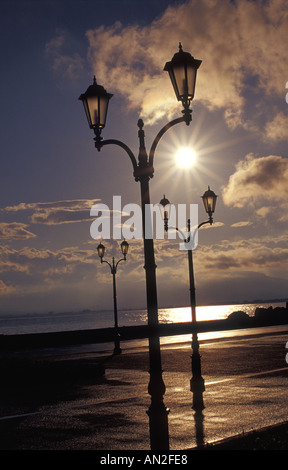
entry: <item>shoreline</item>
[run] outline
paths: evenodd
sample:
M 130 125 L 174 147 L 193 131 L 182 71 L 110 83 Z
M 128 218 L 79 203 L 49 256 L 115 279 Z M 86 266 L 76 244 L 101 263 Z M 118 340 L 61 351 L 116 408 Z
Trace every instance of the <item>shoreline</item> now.
M 59 332 L 39 333 L 12 335 L 0 334 L 0 351 L 22 350 L 42 348 L 48 348 L 76 346 L 82 346 L 92 344 L 106 344 L 114 342 L 116 333 L 121 342 L 122 343 L 135 340 L 143 340 L 147 339 L 151 336 L 158 336 L 161 338 L 172 338 L 186 335 L 199 334 L 218 334 L 223 335 L 224 332 L 249 330 L 254 331 L 260 328 L 288 326 L 288 322 L 286 318 L 275 321 L 269 318 L 261 319 L 253 317 L 238 319 L 237 318 L 221 320 L 198 321 L 194 326 L 192 322 L 172 323 L 163 323 L 153 327 L 146 325 L 119 327 L 117 333 L 114 328 L 107 328 L 83 330 L 75 330 Z

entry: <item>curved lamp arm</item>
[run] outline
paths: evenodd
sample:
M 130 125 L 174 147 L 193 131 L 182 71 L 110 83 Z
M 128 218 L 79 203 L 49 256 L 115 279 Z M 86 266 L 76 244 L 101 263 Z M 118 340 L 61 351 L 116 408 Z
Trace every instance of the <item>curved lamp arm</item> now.
M 154 156 L 158 144 L 163 135 L 167 132 L 170 128 L 179 123 L 186 122 L 185 116 L 173 120 L 166 124 L 158 133 L 153 142 L 151 147 L 147 164 L 148 167 L 153 167 Z M 95 139 L 95 146 L 99 151 L 105 145 L 113 144 L 119 146 L 126 151 L 132 163 L 133 167 L 134 173 L 137 172 L 138 165 L 135 157 L 133 153 L 129 147 L 123 142 L 116 139 L 110 139 L 104 140 L 100 139 Z
M 126 261 L 126 258 L 119 259 L 116 264 L 115 266 L 114 258 L 113 257 L 113 262 L 112 264 L 105 260 L 104 261 L 101 257 L 101 263 L 105 263 L 110 267 L 111 273 L 112 274 L 116 274 L 117 270 L 117 268 L 120 262 L 122 261 Z
M 193 245 L 194 247 L 194 239 L 197 231 L 204 225 L 208 223 L 210 223 L 211 226 L 213 222 L 212 216 L 211 218 L 210 216 L 209 220 L 203 222 L 198 225 L 197 229 L 195 229 L 192 237 Z M 189 243 L 191 234 L 190 225 L 190 220 L 188 220 L 188 227 L 189 235 L 187 240 L 184 241 Z
M 190 233 L 188 237 L 189 238 L 185 238 L 185 236 L 183 232 L 178 227 L 174 227 L 168 226 L 167 228 L 167 232 L 169 229 L 173 229 L 177 231 L 182 235 L 184 243 L 188 243 L 190 239 Z
M 184 116 L 180 118 L 178 118 L 168 123 L 159 131 L 152 144 L 149 155 L 149 166 L 153 166 L 154 157 L 156 148 L 160 140 L 165 133 L 172 127 L 177 124 L 182 122 L 186 122 L 186 118 Z
M 104 260 L 101 258 L 101 264 L 104 263 L 106 263 L 110 268 L 112 274 L 113 271 L 113 267 L 112 266 L 108 261 Z
M 191 234 L 190 223 L 190 218 L 188 221 L 188 236 L 186 239 L 184 233 L 177 227 L 172 227 L 168 226 L 167 229 L 168 230 L 169 228 L 177 231 L 180 232 L 183 238 L 184 243 L 189 243 L 190 241 Z M 203 222 L 198 225 L 197 229 L 194 230 L 192 238 L 193 242 L 193 246 L 194 244 L 194 238 L 196 234 L 196 230 L 197 231 L 204 225 L 208 223 L 210 223 L 211 226 L 213 222 L 212 216 L 209 220 Z
M 114 139 L 107 139 L 109 140 L 105 140 L 101 141 L 100 146 L 101 149 L 103 147 L 101 146 L 112 144 L 117 145 L 124 149 L 127 153 L 132 163 L 134 171 L 137 169 L 137 162 L 135 157 L 133 153 L 129 147 L 124 143 L 118 140 Z
M 210 223 L 211 226 L 213 222 L 213 219 L 212 218 L 199 224 L 197 228 L 199 230 L 201 226 L 206 225 L 204 224 Z
M 119 259 L 116 264 L 115 267 L 115 274 L 119 263 L 122 261 L 126 261 L 126 258 L 121 258 L 123 259 Z

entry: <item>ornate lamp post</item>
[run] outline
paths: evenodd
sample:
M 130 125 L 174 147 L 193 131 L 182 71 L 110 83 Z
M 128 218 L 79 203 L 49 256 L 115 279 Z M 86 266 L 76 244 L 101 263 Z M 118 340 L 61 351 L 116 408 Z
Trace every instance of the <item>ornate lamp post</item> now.
M 112 260 L 112 264 L 107 261 L 103 259 L 105 251 L 105 247 L 101 242 L 97 247 L 98 254 L 101 260 L 101 263 L 106 263 L 110 268 L 111 273 L 113 277 L 113 294 L 114 316 L 115 339 L 114 354 L 115 355 L 121 354 L 120 341 L 118 327 L 118 319 L 117 304 L 116 281 L 116 275 L 118 266 L 121 261 L 126 261 L 126 256 L 128 253 L 129 246 L 128 242 L 124 240 L 121 244 L 121 250 L 124 258 L 118 260 L 116 264 L 115 263 L 114 256 Z
M 138 163 L 130 148 L 121 141 L 113 139 L 103 140 L 100 133 L 105 126 L 108 104 L 112 96 L 96 83 L 95 77 L 93 83 L 79 99 L 83 102 L 89 125 L 95 132 L 95 146 L 99 152 L 106 145 L 112 144 L 117 145 L 126 151 L 131 161 L 135 180 L 140 182 L 143 229 L 144 235 L 144 252 L 146 279 L 146 289 L 148 324 L 153 331 L 158 327 L 158 308 L 156 278 L 156 268 L 154 252 L 154 240 L 145 237 L 146 222 L 145 217 L 145 205 L 150 204 L 149 181 L 154 175 L 153 162 L 156 148 L 162 136 L 174 125 L 184 122 L 189 125 L 192 119 L 189 105 L 194 96 L 196 72 L 202 62 L 195 60 L 189 53 L 183 52 L 181 43 L 179 49 L 170 62 L 166 63 L 164 70 L 168 71 L 177 97 L 181 100 L 184 108 L 183 116 L 168 123 L 159 131 L 152 144 L 149 154 L 147 154 L 145 144 L 145 137 L 143 129 L 144 124 L 142 120 L 138 119 L 138 128 L 139 146 Z M 149 420 L 151 449 L 169 449 L 168 415 L 169 411 L 164 404 L 165 385 L 162 376 L 161 356 L 159 336 L 151 334 L 149 338 L 149 369 L 150 379 L 148 387 L 148 391 L 151 397 L 151 402 L 148 412 Z
M 204 409 L 203 394 L 205 387 L 204 380 L 201 373 L 201 357 L 199 353 L 199 344 L 197 334 L 197 330 L 195 329 L 192 334 L 192 354 L 191 359 L 192 377 L 190 381 L 190 389 L 193 394 L 193 409 L 198 410 Z M 192 323 L 196 328 L 196 299 L 194 275 L 192 249 L 187 249 L 188 257 L 189 274 L 190 292 L 190 302 L 192 319 Z M 197 228 L 197 231 L 204 225 L 208 223 L 213 224 L 213 214 L 215 210 L 217 197 L 215 193 L 209 189 L 204 193 L 202 197 L 205 209 L 210 219 L 199 224 Z M 168 224 L 170 204 L 169 200 L 164 195 L 163 199 L 160 201 L 162 216 L 164 220 L 164 226 L 166 232 L 169 228 Z M 190 219 L 188 219 L 187 227 L 188 237 L 184 239 L 184 243 L 191 243 L 191 234 Z M 192 236 L 192 240 L 195 238 L 196 230 Z M 173 228 L 182 233 L 177 227 L 173 227 Z M 194 243 L 191 244 L 193 247 Z

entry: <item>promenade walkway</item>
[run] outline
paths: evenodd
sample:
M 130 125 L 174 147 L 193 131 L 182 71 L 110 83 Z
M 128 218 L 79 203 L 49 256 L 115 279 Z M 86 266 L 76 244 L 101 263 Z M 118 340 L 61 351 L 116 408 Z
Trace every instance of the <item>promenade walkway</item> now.
M 1 449 L 68 450 L 114 450 L 150 450 L 147 410 L 150 403 L 147 387 L 149 379 L 148 368 L 148 352 L 145 345 L 128 341 L 123 347 L 123 354 L 111 358 L 109 353 L 92 352 L 91 348 L 62 348 L 52 351 L 48 349 L 25 358 L 25 353 L 9 353 L 9 357 L 2 352 L 0 363 L 2 374 L 0 397 L 0 413 Z M 200 446 L 287 420 L 288 398 L 287 390 L 288 380 L 288 365 L 286 361 L 288 330 L 283 326 L 269 334 L 253 334 L 249 336 L 230 337 L 199 343 L 202 357 L 202 372 L 206 388 L 204 395 L 205 408 L 202 413 L 195 413 L 192 407 L 192 396 L 189 385 L 191 374 L 191 344 L 173 342 L 162 345 L 163 378 L 166 385 L 165 405 L 170 408 L 169 421 L 170 449 L 183 451 Z M 105 359 L 105 374 L 99 377 L 95 372 L 100 362 Z

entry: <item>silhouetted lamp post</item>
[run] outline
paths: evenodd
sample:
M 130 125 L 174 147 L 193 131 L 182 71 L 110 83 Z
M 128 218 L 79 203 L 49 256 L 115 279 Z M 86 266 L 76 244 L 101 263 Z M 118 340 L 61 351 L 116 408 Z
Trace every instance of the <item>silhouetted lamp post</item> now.
M 106 263 L 110 268 L 111 273 L 113 277 L 113 294 L 114 316 L 115 340 L 114 354 L 116 355 L 121 353 L 119 333 L 118 326 L 118 318 L 117 303 L 116 280 L 116 275 L 118 266 L 121 261 L 126 261 L 126 257 L 128 253 L 129 246 L 128 242 L 124 240 L 121 244 L 121 250 L 124 257 L 120 259 L 115 263 L 114 256 L 112 260 L 112 264 L 107 261 L 103 259 L 105 252 L 105 247 L 101 242 L 97 247 L 98 254 L 101 260 L 101 263 Z
M 137 124 L 139 128 L 138 134 L 139 146 L 138 163 L 130 148 L 121 141 L 113 139 L 104 140 L 101 136 L 101 131 L 105 127 L 106 117 L 109 102 L 112 96 L 103 87 L 98 85 L 95 78 L 93 84 L 79 98 L 83 103 L 89 125 L 95 134 L 95 146 L 99 152 L 103 146 L 111 144 L 117 145 L 126 151 L 132 163 L 135 181 L 140 181 L 142 214 L 144 239 L 144 252 L 146 279 L 146 288 L 148 323 L 152 330 L 158 327 L 158 309 L 156 279 L 156 268 L 154 252 L 154 239 L 145 237 L 146 222 L 145 217 L 145 205 L 150 204 L 149 181 L 154 175 L 153 162 L 156 148 L 162 136 L 174 125 L 184 122 L 189 125 L 192 119 L 189 105 L 194 96 L 197 69 L 199 68 L 201 61 L 194 59 L 190 53 L 184 52 L 180 43 L 179 49 L 170 62 L 166 63 L 164 70 L 168 71 L 178 100 L 182 102 L 184 108 L 182 117 L 173 120 L 164 126 L 157 134 L 152 144 L 149 155 L 147 154 L 145 146 L 145 137 L 143 129 L 144 124 L 141 118 Z M 150 432 L 151 449 L 169 449 L 168 415 L 169 411 L 164 404 L 163 399 L 165 392 L 165 386 L 162 376 L 161 356 L 159 335 L 149 334 L 149 369 L 150 379 L 148 387 L 148 391 L 151 397 L 151 403 L 148 411 Z
M 192 332 L 192 354 L 191 359 L 192 377 L 190 381 L 190 388 L 193 393 L 193 408 L 196 410 L 201 410 L 204 408 L 203 397 L 203 393 L 205 389 L 204 379 L 202 378 L 201 369 L 201 357 L 199 353 L 199 345 L 196 328 Z M 195 287 L 192 250 L 190 247 L 187 251 L 188 255 L 189 276 L 190 290 L 190 301 L 192 320 L 192 324 L 196 327 L 196 298 Z M 211 226 L 213 222 L 213 214 L 215 210 L 217 197 L 215 193 L 209 189 L 204 193 L 202 197 L 205 209 L 209 217 L 207 221 L 200 223 L 196 229 L 197 231 L 205 224 L 210 223 Z M 166 232 L 169 228 L 168 224 L 170 212 L 170 201 L 164 196 L 160 202 L 162 215 Z M 188 219 L 187 227 L 188 237 L 184 239 L 184 243 L 191 243 L 192 248 L 195 244 L 191 242 L 191 234 L 190 219 Z M 175 227 L 170 227 L 175 229 L 183 234 L 179 228 Z M 196 233 L 196 232 L 195 230 L 192 236 L 192 242 Z

